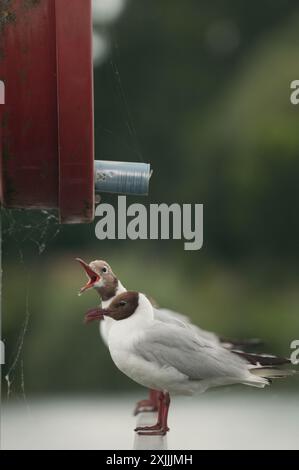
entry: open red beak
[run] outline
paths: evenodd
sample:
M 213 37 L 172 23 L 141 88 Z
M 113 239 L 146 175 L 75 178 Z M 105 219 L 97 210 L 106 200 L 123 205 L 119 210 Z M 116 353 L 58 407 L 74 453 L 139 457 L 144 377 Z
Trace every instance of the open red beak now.
M 80 258 L 76 258 L 76 261 L 78 261 L 84 269 L 89 279 L 85 286 L 83 286 L 80 290 L 80 294 L 87 290 L 88 289 L 92 288 L 96 282 L 97 282 L 102 278 L 97 273 L 90 268 L 90 266 L 81 259 Z
M 96 309 L 91 309 L 87 311 L 84 318 L 84 322 L 87 324 L 93 321 L 98 320 L 102 320 L 104 316 L 105 310 L 104 310 L 100 308 L 94 308 Z

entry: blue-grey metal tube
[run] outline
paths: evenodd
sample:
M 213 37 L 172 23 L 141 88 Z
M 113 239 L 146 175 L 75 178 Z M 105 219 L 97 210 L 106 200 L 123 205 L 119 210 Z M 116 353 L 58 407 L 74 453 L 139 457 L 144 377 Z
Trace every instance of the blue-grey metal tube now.
M 149 183 L 151 175 L 152 174 L 150 164 L 144 163 L 125 162 L 103 161 L 95 160 L 95 192 L 98 193 L 106 192 L 129 195 L 147 195 L 149 191 Z

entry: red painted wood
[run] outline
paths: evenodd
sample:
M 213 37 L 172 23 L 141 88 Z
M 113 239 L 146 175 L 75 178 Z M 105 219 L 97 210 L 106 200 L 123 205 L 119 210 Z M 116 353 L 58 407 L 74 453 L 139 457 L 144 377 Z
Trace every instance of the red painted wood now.
M 58 199 L 57 110 L 55 79 L 56 60 L 55 43 L 53 39 L 53 28 L 55 21 L 54 4 L 49 1 L 41 1 L 36 7 L 26 8 L 22 0 L 9 1 L 5 14 L 10 18 L 4 26 L 1 35 L 2 50 L 1 57 L 1 74 L 4 78 L 6 89 L 6 101 L 2 123 L 3 129 L 3 176 L 4 205 L 8 207 L 43 208 L 57 207 Z
M 84 0 L 55 0 L 56 17 L 57 78 L 59 145 L 59 205 L 62 222 L 75 223 L 79 221 L 88 222 L 94 218 L 94 164 L 93 157 L 94 153 L 93 91 L 92 45 L 92 21 L 91 2 Z
M 61 222 L 90 222 L 93 218 L 94 195 L 93 166 L 93 98 L 91 40 L 91 0 L 11 0 L 7 2 L 0 2 L 1 25 L 0 30 L 0 77 L 6 84 L 6 102 L 2 110 L 2 152 L 1 164 L 2 200 L 4 206 L 12 208 L 59 208 Z

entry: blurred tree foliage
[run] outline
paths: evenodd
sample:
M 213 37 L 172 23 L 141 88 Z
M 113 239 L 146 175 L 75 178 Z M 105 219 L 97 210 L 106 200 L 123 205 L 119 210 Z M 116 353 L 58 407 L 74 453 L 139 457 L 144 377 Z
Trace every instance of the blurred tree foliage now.
M 277 351 L 285 354 L 289 343 L 299 332 L 298 310 L 299 306 L 297 266 L 299 254 L 298 182 L 299 166 L 298 109 L 290 104 L 290 81 L 298 79 L 299 9 L 296 0 L 228 1 L 179 0 L 157 1 L 136 0 L 128 2 L 126 11 L 114 29 L 107 32 L 111 42 L 111 51 L 105 63 L 95 69 L 95 114 L 96 154 L 97 159 L 150 161 L 154 170 L 148 202 L 204 203 L 205 209 L 205 246 L 197 253 L 184 252 L 181 242 L 128 241 L 100 242 L 95 239 L 94 226 L 63 227 L 42 256 L 33 255 L 31 239 L 36 240 L 42 232 L 30 235 L 27 219 L 40 216 L 17 213 L 4 218 L 4 254 L 4 331 L 10 363 L 21 325 L 26 315 L 25 306 L 27 270 L 31 272 L 29 303 L 31 317 L 23 352 L 26 383 L 29 391 L 48 392 L 69 390 L 84 391 L 131 386 L 112 366 L 108 353 L 98 339 L 96 328 L 82 329 L 82 312 L 97 301 L 94 293 L 79 300 L 74 294 L 82 282 L 82 272 L 72 264 L 72 257 L 79 255 L 89 258 L 108 258 L 129 287 L 149 291 L 160 303 L 189 313 L 206 328 L 213 328 L 224 334 L 264 336 Z M 21 228 L 21 241 L 16 230 L 8 230 L 12 223 Z M 26 263 L 19 262 L 19 247 Z M 103 196 L 106 201 L 115 201 L 115 197 Z

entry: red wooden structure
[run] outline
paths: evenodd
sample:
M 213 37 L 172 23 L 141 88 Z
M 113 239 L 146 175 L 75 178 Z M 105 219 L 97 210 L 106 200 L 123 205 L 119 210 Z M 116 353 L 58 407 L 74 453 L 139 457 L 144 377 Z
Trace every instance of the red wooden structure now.
M 91 222 L 94 217 L 94 158 L 93 101 L 92 34 L 92 23 L 91 0 L 0 0 L 0 79 L 5 83 L 5 105 L 0 105 L 1 119 L 0 143 L 1 161 L 1 201 L 4 206 L 10 208 L 58 208 L 62 223 L 82 223 Z

